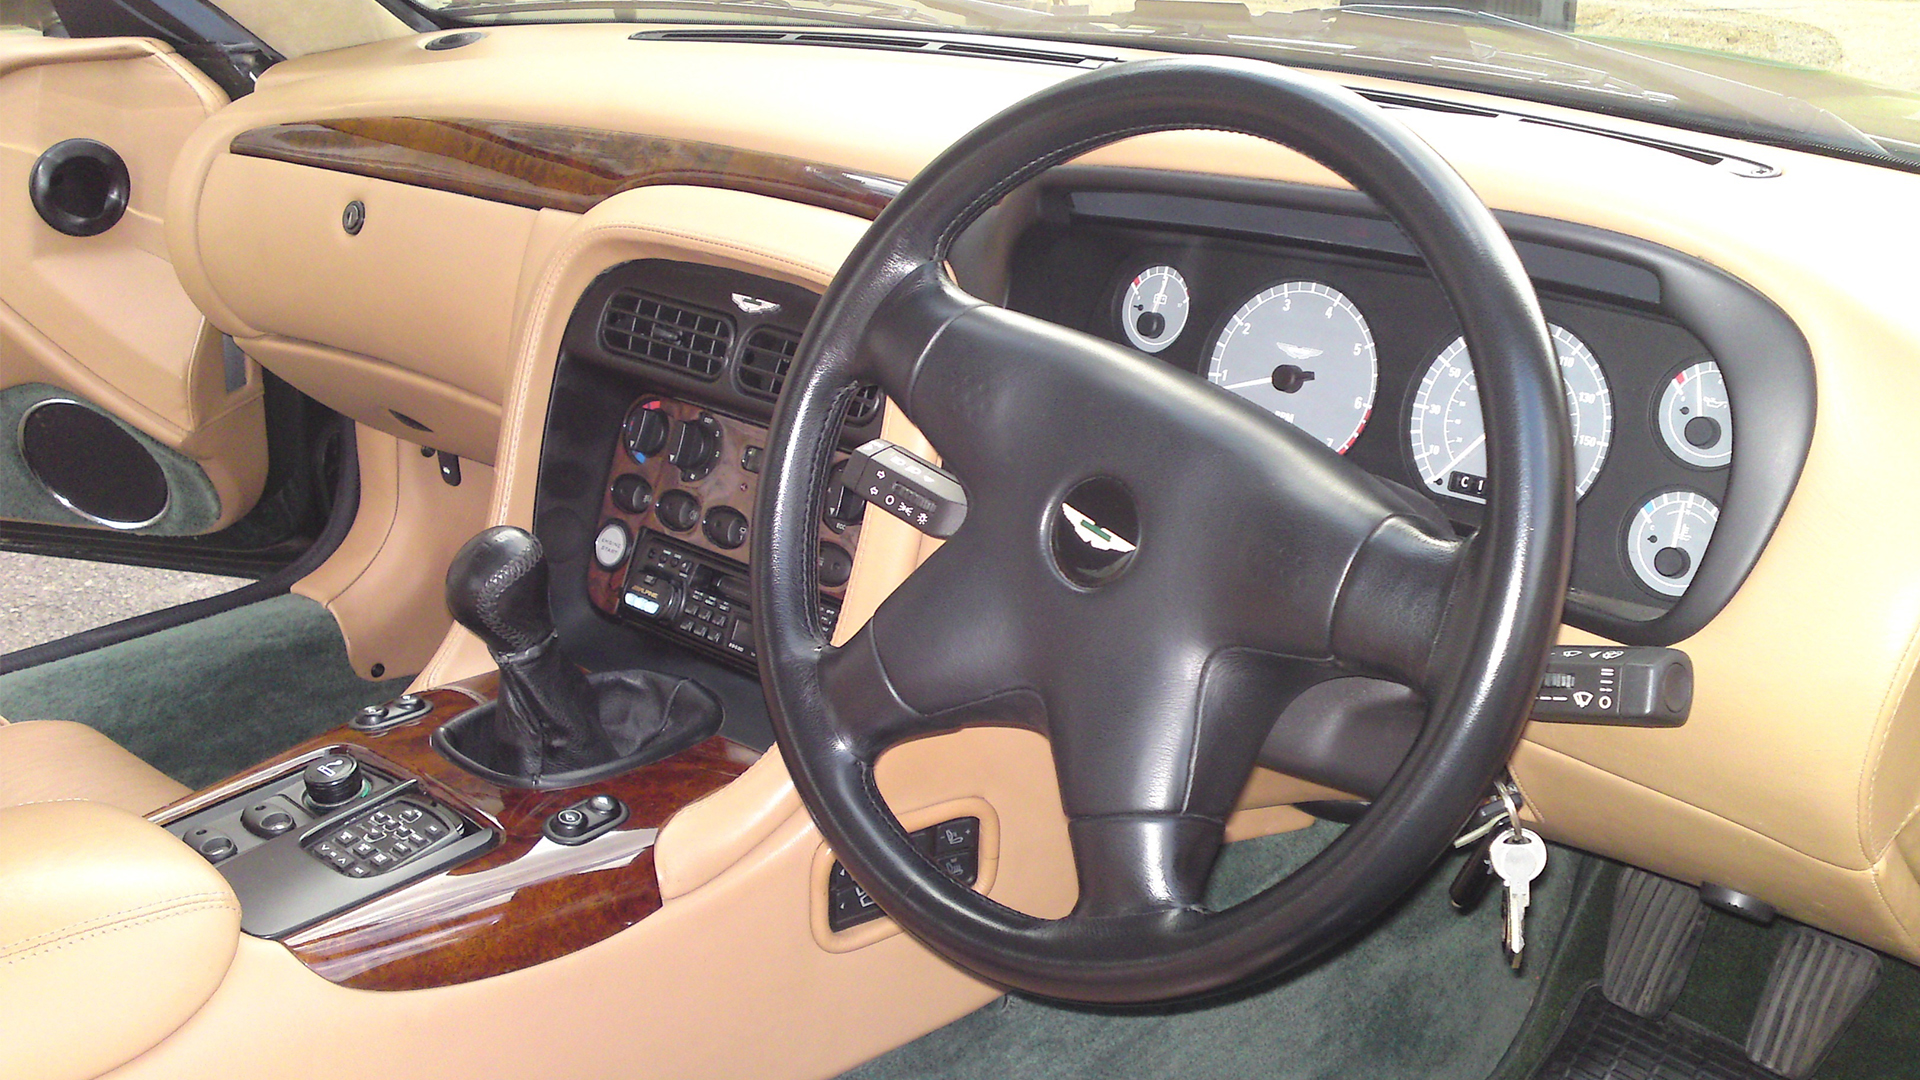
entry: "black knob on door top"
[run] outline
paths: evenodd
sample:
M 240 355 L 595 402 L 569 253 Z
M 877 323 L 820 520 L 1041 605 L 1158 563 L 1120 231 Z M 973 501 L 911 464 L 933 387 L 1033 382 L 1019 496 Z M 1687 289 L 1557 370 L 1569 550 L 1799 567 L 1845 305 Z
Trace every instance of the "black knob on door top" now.
M 648 401 L 636 406 L 626 418 L 624 434 L 625 444 L 636 460 L 642 460 L 657 453 L 666 446 L 669 430 L 668 417 L 660 410 L 658 401 Z
M 652 488 L 644 478 L 635 474 L 625 474 L 616 479 L 611 490 L 612 501 L 620 510 L 636 514 L 643 513 L 651 504 L 653 496 Z
M 688 532 L 701 522 L 701 506 L 696 498 L 684 490 L 675 489 L 664 493 L 659 497 L 656 507 L 656 513 L 660 521 L 670 529 L 680 532 Z
M 706 515 L 704 532 L 716 546 L 729 550 L 741 547 L 747 540 L 749 525 L 748 519 L 739 511 L 733 508 L 724 506 L 715 508 Z
M 364 781 L 357 760 L 344 754 L 331 754 L 312 762 L 305 770 L 303 776 L 308 799 L 318 808 L 338 807 L 350 802 L 361 793 Z

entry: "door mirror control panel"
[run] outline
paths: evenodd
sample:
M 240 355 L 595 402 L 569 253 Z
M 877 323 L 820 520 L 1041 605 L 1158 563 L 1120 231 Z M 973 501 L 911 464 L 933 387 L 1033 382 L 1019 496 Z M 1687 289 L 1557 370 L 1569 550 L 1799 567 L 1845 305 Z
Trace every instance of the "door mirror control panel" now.
M 496 845 L 497 832 L 424 793 L 418 780 L 372 763 L 345 747 L 334 747 L 304 757 L 274 779 L 165 826 L 218 867 L 242 904 L 241 930 L 251 936 L 278 939 L 425 876 L 458 865 Z

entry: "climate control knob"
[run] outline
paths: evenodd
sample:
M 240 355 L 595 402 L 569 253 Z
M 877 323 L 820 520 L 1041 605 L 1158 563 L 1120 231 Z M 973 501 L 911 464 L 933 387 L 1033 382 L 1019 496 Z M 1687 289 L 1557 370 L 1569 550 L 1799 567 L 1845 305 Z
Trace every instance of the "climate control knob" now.
M 721 455 L 722 437 L 720 424 L 712 415 L 703 413 L 698 419 L 681 423 L 669 454 L 669 459 L 680 471 L 683 482 L 696 481 L 709 473 Z
M 707 537 L 718 547 L 730 550 L 741 547 L 747 540 L 749 520 L 739 511 L 731 507 L 715 507 L 706 516 L 704 530 Z
M 701 522 L 701 505 L 695 497 L 684 490 L 674 489 L 659 495 L 655 510 L 660 521 L 670 529 L 679 532 L 690 531 Z
M 637 461 L 643 462 L 649 457 L 659 452 L 666 444 L 669 431 L 669 421 L 658 400 L 648 400 L 638 404 L 629 413 L 625 421 L 623 435 L 627 449 Z

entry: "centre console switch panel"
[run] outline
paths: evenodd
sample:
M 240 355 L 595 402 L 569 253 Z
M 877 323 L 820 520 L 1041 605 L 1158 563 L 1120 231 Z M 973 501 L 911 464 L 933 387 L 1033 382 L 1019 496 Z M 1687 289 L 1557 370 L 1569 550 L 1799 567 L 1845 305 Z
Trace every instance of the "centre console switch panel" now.
M 843 481 L 847 489 L 931 537 L 948 538 L 958 531 L 967 513 L 967 496 L 957 477 L 883 439 L 874 439 L 856 449 L 847 464 Z
M 252 936 L 275 940 L 425 876 L 455 866 L 493 847 L 498 834 L 424 793 L 416 779 L 393 775 L 342 748 L 313 754 L 276 779 L 169 824 L 166 828 L 216 864 L 242 904 L 241 930 Z

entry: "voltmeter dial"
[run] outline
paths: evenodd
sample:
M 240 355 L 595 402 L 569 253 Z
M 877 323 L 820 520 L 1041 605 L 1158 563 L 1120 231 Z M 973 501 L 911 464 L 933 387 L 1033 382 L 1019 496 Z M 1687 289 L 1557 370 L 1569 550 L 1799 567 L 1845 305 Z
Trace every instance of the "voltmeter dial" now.
M 1377 386 L 1377 359 L 1374 340 L 1364 317 L 1345 295 L 1330 286 L 1312 281 L 1291 281 L 1269 288 L 1247 300 L 1228 322 L 1214 345 L 1207 378 L 1266 409 L 1344 454 L 1363 431 L 1372 410 Z
M 1702 468 L 1715 468 L 1728 465 L 1732 458 L 1732 420 L 1730 403 L 1722 374 L 1716 363 L 1710 360 L 1694 364 L 1676 373 L 1665 385 L 1658 405 L 1658 419 L 1660 434 L 1667 448 L 1684 463 Z
M 1137 349 L 1152 354 L 1159 353 L 1179 337 L 1187 322 L 1190 300 L 1187 283 L 1177 269 L 1168 265 L 1157 265 L 1138 272 L 1124 291 L 1118 318 L 1125 337 Z
M 1708 497 L 1684 488 L 1657 494 L 1642 506 L 1631 522 L 1625 537 L 1629 565 L 1641 583 L 1663 596 L 1678 597 L 1686 591 L 1710 542 L 1720 510 Z
M 1432 361 L 1415 394 L 1409 425 L 1409 437 L 1416 468 L 1426 486 L 1436 492 L 1475 502 L 1486 502 L 1487 459 L 1484 424 L 1472 362 L 1463 338 L 1457 338 Z M 1590 348 L 1562 327 L 1549 327 L 1560 366 L 1573 432 L 1576 496 L 1584 496 L 1598 476 L 1610 448 L 1612 427 L 1611 393 L 1606 377 Z

